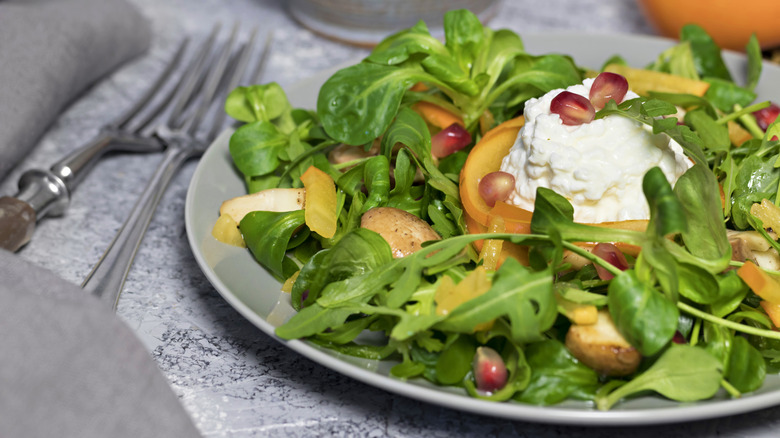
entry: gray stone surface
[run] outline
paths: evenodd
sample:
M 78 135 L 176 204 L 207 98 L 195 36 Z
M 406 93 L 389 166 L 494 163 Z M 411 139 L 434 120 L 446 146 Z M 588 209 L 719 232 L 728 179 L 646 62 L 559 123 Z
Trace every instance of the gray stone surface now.
M 216 293 L 197 266 L 187 242 L 183 219 L 186 189 L 197 163 L 191 162 L 177 175 L 155 215 L 119 302 L 118 314 L 135 330 L 205 437 L 411 436 L 442 437 L 529 436 L 572 436 L 605 437 L 625 433 L 635 437 L 768 436 L 780 425 L 780 409 L 769 409 L 742 416 L 662 427 L 624 428 L 584 428 L 535 424 L 478 416 L 423 403 L 379 390 L 340 375 L 287 349 L 246 321 Z M 281 0 L 132 0 L 153 21 L 154 45 L 150 54 L 130 64 L 87 92 L 61 116 L 25 161 L 0 184 L 0 194 L 13 194 L 20 171 L 34 167 L 47 167 L 65 152 L 92 138 L 100 125 L 112 119 L 138 97 L 183 34 L 206 34 L 214 21 L 258 24 L 263 32 L 274 30 L 273 51 L 262 79 L 289 85 L 318 71 L 367 54 L 365 50 L 326 40 L 303 29 L 287 15 Z M 42 220 L 33 241 L 20 252 L 21 257 L 50 269 L 69 281 L 80 283 L 113 237 L 159 160 L 159 155 L 136 156 L 112 155 L 101 161 L 77 192 L 65 217 Z M 633 2 L 618 0 L 504 1 L 490 26 L 510 28 L 518 32 L 571 31 L 610 33 L 652 33 Z

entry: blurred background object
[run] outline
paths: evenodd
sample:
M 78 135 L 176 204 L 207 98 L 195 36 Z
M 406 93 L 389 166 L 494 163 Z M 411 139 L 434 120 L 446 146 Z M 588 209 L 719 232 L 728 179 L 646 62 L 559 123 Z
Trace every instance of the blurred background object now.
M 678 39 L 680 30 L 686 24 L 695 23 L 703 27 L 721 47 L 743 52 L 751 34 L 755 33 L 763 50 L 775 48 L 780 45 L 780 27 L 776 21 L 780 14 L 780 0 L 745 0 L 741 1 L 725 0 L 639 0 L 639 4 L 649 20 L 662 36 Z
M 434 36 L 442 34 L 442 16 L 447 10 L 460 9 L 468 9 L 475 13 L 483 23 L 489 21 L 497 11 L 498 0 L 289 0 L 288 5 L 290 14 L 304 26 L 317 33 L 336 40 L 362 46 L 373 46 L 389 34 L 416 24 L 420 20 L 425 21 Z

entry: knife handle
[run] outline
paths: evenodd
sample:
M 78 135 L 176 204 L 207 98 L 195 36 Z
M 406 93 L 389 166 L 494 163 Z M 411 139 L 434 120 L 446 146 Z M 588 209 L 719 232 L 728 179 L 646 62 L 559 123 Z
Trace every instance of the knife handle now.
M 15 252 L 30 240 L 36 224 L 36 212 L 30 205 L 25 202 L 12 197 L 5 196 L 0 198 L 0 248 Z

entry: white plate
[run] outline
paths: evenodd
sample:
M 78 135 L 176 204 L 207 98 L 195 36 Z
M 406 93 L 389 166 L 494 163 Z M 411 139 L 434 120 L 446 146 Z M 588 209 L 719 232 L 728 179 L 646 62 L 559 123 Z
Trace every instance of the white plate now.
M 393 364 L 385 361 L 369 361 L 339 354 L 302 341 L 278 341 L 311 359 L 340 373 L 388 391 L 452 408 L 487 415 L 527 421 L 583 425 L 631 425 L 671 423 L 732 415 L 780 404 L 780 376 L 769 376 L 761 390 L 738 399 L 731 399 L 722 393 L 712 400 L 682 404 L 654 396 L 648 396 L 621 403 L 611 411 L 599 412 L 588 403 L 569 401 L 552 407 L 538 407 L 511 402 L 497 403 L 470 398 L 462 390 L 438 387 L 421 380 L 403 382 L 388 375 Z M 207 151 L 198 165 L 187 194 L 185 217 L 188 236 L 194 254 L 202 270 L 224 299 L 246 318 L 270 336 L 275 337 L 274 330 L 295 312 L 289 304 L 289 295 L 280 292 L 278 283 L 255 262 L 249 251 L 215 242 L 210 233 L 223 200 L 246 193 L 243 181 L 233 166 L 228 151 L 229 133 L 224 133 Z M 597 69 L 613 54 L 621 54 L 632 66 L 643 66 L 653 61 L 660 52 L 671 45 L 670 41 L 647 36 L 567 35 L 524 35 L 527 50 L 534 54 L 557 52 L 572 55 L 579 66 Z M 313 108 L 320 85 L 332 72 L 325 72 L 286 91 L 294 106 Z M 780 67 L 766 64 L 758 92 L 762 98 L 779 102 Z M 727 52 L 726 59 L 734 75 L 744 76 L 745 57 Z

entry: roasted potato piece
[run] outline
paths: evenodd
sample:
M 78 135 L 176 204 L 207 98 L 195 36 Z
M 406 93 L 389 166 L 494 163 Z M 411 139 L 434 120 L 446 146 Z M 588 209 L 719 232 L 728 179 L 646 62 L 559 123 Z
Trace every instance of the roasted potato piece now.
M 756 231 L 738 231 L 728 230 L 728 237 L 732 247 L 732 260 L 743 261 L 749 260 L 754 262 L 762 268 L 772 270 L 780 270 L 780 255 L 766 240 L 761 234 Z M 774 229 L 768 232 L 772 238 L 777 238 Z
M 381 235 L 389 244 L 394 258 L 399 258 L 413 253 L 422 248 L 421 243 L 428 241 L 441 239 L 437 232 L 426 222 L 406 211 L 390 207 L 377 207 L 367 211 L 361 218 L 361 227 L 374 231 Z
M 602 308 L 598 313 L 596 324 L 586 325 L 572 324 L 566 336 L 565 345 L 578 360 L 597 371 L 598 373 L 609 376 L 623 376 L 631 374 L 636 371 L 641 361 L 641 354 L 620 335 L 609 314 L 608 310 Z

